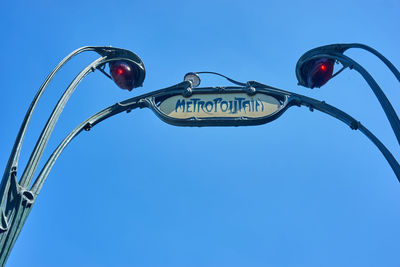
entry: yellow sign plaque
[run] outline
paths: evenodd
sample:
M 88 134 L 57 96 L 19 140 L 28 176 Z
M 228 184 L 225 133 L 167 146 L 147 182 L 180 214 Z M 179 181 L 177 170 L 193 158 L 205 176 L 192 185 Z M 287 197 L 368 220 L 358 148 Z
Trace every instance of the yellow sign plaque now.
M 267 116 L 272 114 L 280 108 L 281 104 L 277 99 L 271 96 L 259 93 L 251 96 L 245 93 L 231 93 L 229 94 L 195 94 L 188 98 L 178 95 L 170 97 L 164 100 L 159 106 L 160 111 L 170 117 L 178 119 L 185 119 L 194 117 L 201 118 L 221 118 L 228 117 L 232 118 L 239 117 L 258 118 Z

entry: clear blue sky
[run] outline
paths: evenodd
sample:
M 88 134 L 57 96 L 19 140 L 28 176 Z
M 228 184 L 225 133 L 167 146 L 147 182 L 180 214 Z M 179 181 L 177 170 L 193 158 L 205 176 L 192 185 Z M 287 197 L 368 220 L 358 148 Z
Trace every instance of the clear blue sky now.
M 7 266 L 138 266 L 142 267 L 175 266 L 189 267 L 296 266 L 400 266 L 400 185 L 388 164 L 375 146 L 359 132 L 324 114 L 293 107 L 277 120 L 263 126 L 228 128 L 183 128 L 164 124 L 149 110 L 139 110 L 107 120 L 76 138 L 59 158 L 41 192 L 8 261 Z M 0 10 L 1 58 L 0 70 L 2 94 L 0 101 L 0 167 L 4 169 L 22 119 L 37 89 L 54 66 L 71 51 L 84 45 L 110 45 L 132 50 L 142 58 L 148 72 L 144 86 L 131 92 L 120 90 L 100 72 L 91 73 L 80 85 L 61 116 L 45 154 L 45 160 L 58 143 L 79 123 L 96 112 L 118 101 L 180 82 L 186 72 L 207 70 L 220 72 L 240 81 L 254 80 L 325 101 L 344 110 L 362 122 L 378 136 L 399 159 L 400 149 L 381 108 L 367 84 L 357 72 L 347 70 L 320 89 L 311 90 L 297 86 L 294 69 L 298 58 L 309 49 L 330 43 L 359 42 L 375 47 L 400 68 L 399 1 L 209 1 L 42 1 L 2 1 Z M 30 126 L 22 152 L 19 175 L 40 132 L 57 99 L 75 75 L 97 55 L 86 53 L 70 62 L 55 79 L 41 101 Z M 366 52 L 354 50 L 347 53 L 367 68 L 380 84 L 396 109 L 400 111 L 400 84 L 379 60 Z M 227 85 L 226 80 L 204 76 L 202 85 Z

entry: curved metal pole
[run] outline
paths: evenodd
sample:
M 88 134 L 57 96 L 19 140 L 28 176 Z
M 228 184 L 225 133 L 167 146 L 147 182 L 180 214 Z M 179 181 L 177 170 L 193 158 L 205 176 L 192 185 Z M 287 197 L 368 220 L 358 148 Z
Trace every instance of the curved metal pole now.
M 30 157 L 19 184 L 23 187 L 27 187 L 30 183 L 33 175 L 36 170 L 42 155 L 57 121 L 61 113 L 70 97 L 75 90 L 77 86 L 82 80 L 86 76 L 91 72 L 98 66 L 104 63 L 106 57 L 101 57 L 94 61 L 81 71 L 74 79 L 68 87 L 58 102 L 47 122 L 40 136 Z
M 46 124 L 37 142 L 25 169 L 21 179 L 19 183 L 21 187 L 28 187 L 36 170 L 45 148 L 53 130 L 58 119 L 61 113 L 64 108 L 70 97 L 84 77 L 98 68 L 111 61 L 120 60 L 127 60 L 128 58 L 112 55 L 114 56 L 104 56 L 97 59 L 88 65 L 85 69 L 80 72 L 70 84 L 58 102 Z
M 350 58 L 342 54 L 333 54 L 333 58 L 338 59 L 339 61 L 344 63 L 344 65 L 354 69 L 361 74 L 371 88 L 381 105 L 389 121 L 393 131 L 400 145 L 400 121 L 393 107 L 381 88 L 369 73 L 359 64 Z
M 40 190 L 41 189 L 46 178 L 59 155 L 71 140 L 75 137 L 86 128 L 88 123 L 100 117 L 108 116 L 112 116 L 114 107 L 113 105 L 111 108 L 100 112 L 82 123 L 71 132 L 62 142 L 52 154 L 46 164 L 43 168 L 39 176 L 31 190 L 32 194 L 32 198 L 29 205 L 24 205 L 20 202 L 15 212 L 17 214 L 13 216 L 12 224 L 9 226 L 10 232 L 7 238 L 8 241 L 3 251 L 1 251 L 3 258 L 3 252 L 6 257 L 4 259 L 0 257 L 0 266 L 6 262 L 7 258 L 19 235 L 29 215 L 31 210 Z
M 8 190 L 9 185 L 9 181 L 12 172 L 17 170 L 18 165 L 18 161 L 21 149 L 23 140 L 29 123 L 31 119 L 33 112 L 36 107 L 38 102 L 45 90 L 51 80 L 55 75 L 70 59 L 79 54 L 85 51 L 92 51 L 96 48 L 88 46 L 77 49 L 67 56 L 55 67 L 47 77 L 39 89 L 31 103 L 27 111 L 18 133 L 7 164 L 5 170 L 3 177 L 0 188 L 0 193 L 3 197 L 1 201 L 1 208 L 4 208 L 4 199 L 6 196 L 5 192 Z
M 379 58 L 391 71 L 395 76 L 400 83 L 400 73 L 399 71 L 389 60 L 376 50 L 366 45 L 358 43 L 351 43 L 349 44 L 338 44 L 339 47 L 342 47 L 342 49 L 341 49 L 343 52 L 351 48 L 359 48 L 367 51 L 373 54 Z
M 143 81 L 145 73 L 143 64 L 140 59 L 133 53 L 127 50 L 109 47 L 83 47 L 73 52 L 61 61 L 50 74 L 40 88 L 26 114 L 16 140 L 1 183 L 0 193 L 2 196 L 0 210 L 0 266 L 4 265 L 15 242 L 22 228 L 21 221 L 25 221 L 34 202 L 35 198 L 33 194 L 27 188 L 31 182 L 45 148 L 59 116 L 76 87 L 84 77 L 109 61 L 120 60 L 125 60 L 133 62 L 140 70 L 139 79 L 139 87 Z M 33 112 L 37 104 L 45 89 L 58 70 L 69 60 L 74 56 L 85 51 L 95 51 L 102 56 L 90 64 L 78 74 L 68 87 L 58 102 L 47 122 L 39 138 L 31 155 L 19 184 L 16 173 L 19 156 L 24 136 Z
M 85 46 L 74 51 L 64 58 L 52 71 L 45 80 L 39 89 L 26 113 L 26 114 L 19 131 L 10 156 L 4 172 L 0 187 L 0 193 L 3 197 L 0 204 L 0 209 L 4 209 L 5 201 L 7 194 L 5 194 L 9 189 L 9 181 L 11 178 L 12 173 L 17 171 L 19 157 L 24 137 L 29 123 L 33 113 L 38 103 L 38 102 L 45 90 L 51 80 L 60 69 L 73 57 L 85 51 L 94 51 L 96 52 L 105 58 L 107 57 L 114 60 L 122 59 L 123 60 L 128 60 L 134 63 L 141 70 L 139 80 L 139 86 L 141 86 L 145 76 L 144 65 L 140 58 L 135 54 L 128 50 L 118 48 L 102 46 Z M 23 179 L 25 185 L 26 178 Z M 3 214 L 0 216 L 4 217 Z
M 3 231 L 0 237 L 0 245 L 1 251 L 0 264 L 4 264 L 9 254 L 14 242 L 15 236 L 20 230 L 14 226 L 15 222 L 20 220 L 27 211 L 26 208 L 33 204 L 33 195 L 29 191 L 24 189 L 30 182 L 38 164 L 58 117 L 73 91 L 82 78 L 92 71 L 91 67 L 95 64 L 104 61 L 105 57 L 101 57 L 82 71 L 73 81 L 59 101 L 40 136 L 19 184 L 17 181 L 16 170 L 12 171 L 8 177 L 6 174 L 2 181 L 3 185 L 7 185 L 3 188 L 2 205 L 2 219 L 4 219 Z M 10 156 L 14 158 L 16 164 L 18 161 L 18 156 L 22 143 L 22 139 L 35 107 L 44 90 L 55 73 L 66 61 L 65 59 L 49 76 L 39 90 L 26 116 L 27 120 L 23 122 L 21 139 L 17 138 L 17 153 Z M 88 49 L 80 49 L 79 52 L 85 51 Z M 71 59 L 71 55 L 66 58 Z M 72 53 L 73 56 L 78 53 Z
M 17 169 L 18 161 L 24 137 L 33 113 L 40 99 L 51 80 L 60 69 L 73 57 L 85 51 L 91 51 L 95 50 L 95 47 L 83 47 L 74 51 L 66 57 L 53 69 L 39 89 L 34 98 L 25 116 L 19 131 L 15 142 L 8 162 L 1 182 L 0 194 L 2 194 L 0 210 L 1 214 L 0 237 L 0 251 L 1 255 L 0 260 L 0 264 L 3 265 L 7 259 L 12 241 L 9 237 L 14 235 L 16 229 L 12 228 L 13 222 L 23 215 L 24 211 L 23 206 L 30 206 L 33 202 L 33 195 L 22 186 L 17 182 Z
M 71 140 L 84 130 L 88 130 L 88 126 L 91 127 L 107 118 L 125 111 L 134 109 L 142 105 L 138 103 L 141 98 L 137 97 L 135 102 L 130 101 L 130 105 L 128 106 L 118 103 L 99 112 L 83 122 L 74 129 L 60 144 L 52 154 L 46 163 L 35 182 L 30 191 L 27 190 L 22 192 L 15 192 L 16 197 L 20 198 L 14 209 L 10 210 L 9 214 L 6 218 L 11 222 L 3 239 L 5 241 L 0 251 L 0 267 L 5 263 L 24 225 L 36 199 L 50 171 L 58 157 Z M 12 188 L 21 188 L 17 183 L 16 178 Z
M 311 111 L 315 109 L 327 114 L 340 120 L 349 126 L 354 130 L 360 130 L 364 135 L 368 137 L 380 151 L 383 155 L 391 167 L 399 182 L 400 182 L 400 166 L 399 164 L 393 155 L 386 147 L 377 137 L 358 121 L 346 113 L 339 109 L 328 104 L 323 101 L 319 101 L 302 95 L 294 94 L 293 95 L 295 98 L 298 105 L 309 107 Z

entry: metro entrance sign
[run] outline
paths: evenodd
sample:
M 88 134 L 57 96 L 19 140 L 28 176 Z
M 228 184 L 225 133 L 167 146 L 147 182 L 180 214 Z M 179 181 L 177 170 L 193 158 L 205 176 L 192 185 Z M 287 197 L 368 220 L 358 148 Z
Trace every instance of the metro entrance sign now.
M 239 118 L 243 117 L 256 118 L 260 118 L 271 115 L 280 108 L 281 104 L 276 98 L 263 94 L 259 94 L 252 96 L 242 93 L 227 93 L 225 94 L 196 94 L 189 98 L 185 98 L 182 96 L 173 96 L 164 100 L 159 107 L 160 111 L 170 117 L 178 119 L 187 119 L 192 117 L 201 119 L 210 118 Z
M 164 121 L 173 125 L 182 126 L 227 126 L 256 125 L 265 123 L 275 118 L 282 110 L 287 97 L 280 95 L 272 95 L 267 92 L 246 93 L 246 88 L 234 87 L 229 87 L 225 88 L 199 88 L 194 90 L 192 95 L 188 96 L 184 88 L 180 94 L 166 92 L 162 95 L 154 98 L 154 104 L 150 100 L 151 105 L 149 107 Z
M 34 177 L 45 148 L 57 121 L 68 100 L 82 79 L 91 72 L 98 70 L 114 81 L 120 88 L 128 90 L 141 86 L 145 78 L 144 64 L 138 56 L 129 50 L 110 47 L 83 47 L 74 51 L 60 62 L 49 75 L 36 94 L 25 116 L 15 142 L 0 185 L 0 195 L 1 199 L 0 212 L 0 267 L 4 265 L 19 234 L 55 162 L 67 145 L 84 130 L 88 131 L 95 125 L 108 118 L 123 112 L 130 112 L 137 108 L 149 108 L 164 122 L 177 126 L 245 126 L 265 124 L 278 118 L 291 106 L 305 106 L 311 110 L 319 110 L 347 124 L 351 129 L 360 131 L 374 143 L 383 154 L 400 182 L 400 166 L 389 150 L 383 145 L 381 141 L 358 121 L 344 112 L 324 102 L 302 95 L 286 91 L 253 81 L 242 83 L 220 74 L 212 72 L 188 73 L 182 82 L 170 87 L 131 98 L 108 107 L 85 120 L 66 136 L 53 152 L 35 179 Z M 101 55 L 81 71 L 70 84 L 56 105 L 46 124 L 26 165 L 21 177 L 17 177 L 18 162 L 24 137 L 34 110 L 44 91 L 55 74 L 73 57 L 85 51 L 93 51 Z M 321 59 L 317 57 L 315 50 L 301 58 L 297 74 L 301 85 L 306 85 L 312 88 L 321 86 L 338 73 L 332 75 L 333 61 L 324 57 L 340 57 L 336 54 L 327 54 L 325 47 Z M 197 75 L 202 73 L 214 74 L 224 77 L 236 86 L 198 87 L 201 78 Z M 400 122 L 394 112 L 389 110 L 388 115 L 395 133 L 399 137 Z M 383 61 L 391 68 L 400 82 L 400 74 L 389 61 Z M 389 106 L 385 99 L 381 102 L 385 108 Z M 382 95 L 378 89 L 377 94 L 382 100 Z M 109 73 L 105 71 L 107 64 L 110 69 Z M 373 84 L 370 78 L 368 83 Z

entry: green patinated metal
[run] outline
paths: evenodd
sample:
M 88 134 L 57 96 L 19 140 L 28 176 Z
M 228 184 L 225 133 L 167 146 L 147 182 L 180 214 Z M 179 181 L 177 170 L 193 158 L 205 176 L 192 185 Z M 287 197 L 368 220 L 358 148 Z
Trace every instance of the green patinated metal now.
M 95 47 L 87 46 L 75 50 L 61 61 L 48 76 L 36 94 L 26 114 L 19 131 L 3 176 L 0 188 L 1 201 L 0 210 L 1 215 L 0 228 L 0 267 L 4 265 L 17 238 L 26 220 L 39 193 L 41 187 L 35 186 L 39 184 L 42 185 L 47 176 L 39 175 L 30 189 L 29 188 L 45 148 L 56 123 L 64 107 L 77 86 L 85 76 L 97 69 L 102 69 L 106 63 L 118 60 L 125 60 L 135 65 L 140 71 L 138 79 L 138 86 L 143 83 L 145 75 L 145 71 L 143 63 L 138 56 L 128 50 L 110 47 Z M 48 120 L 38 140 L 19 181 L 17 179 L 18 161 L 24 137 L 30 120 L 38 102 L 52 78 L 71 58 L 85 51 L 94 51 L 102 56 L 95 60 L 80 72 L 71 83 L 59 100 Z M 51 170 L 44 167 L 41 172 L 47 173 Z
M 104 70 L 105 64 L 112 61 L 123 60 L 128 61 L 138 69 L 137 85 L 141 86 L 145 77 L 145 69 L 143 63 L 139 57 L 128 50 L 110 47 L 83 47 L 74 51 L 60 62 L 49 75 L 34 98 L 28 110 L 20 128 L 2 179 L 0 189 L 1 198 L 0 243 L 0 266 L 4 266 L 15 242 L 36 200 L 51 169 L 59 156 L 72 139 L 85 130 L 89 130 L 95 125 L 108 118 L 123 112 L 129 112 L 137 108 L 149 108 L 162 120 L 167 123 L 178 126 L 245 126 L 265 124 L 280 117 L 290 106 L 307 106 L 311 111 L 318 110 L 340 120 L 355 130 L 359 130 L 373 142 L 384 156 L 400 182 L 400 165 L 382 142 L 358 121 L 344 112 L 324 102 L 302 95 L 286 91 L 253 81 L 245 83 L 238 82 L 220 74 L 209 72 L 202 72 L 194 73 L 195 75 L 204 73 L 220 75 L 232 82 L 236 86 L 192 88 L 191 81 L 185 81 L 164 89 L 158 90 L 119 102 L 97 113 L 81 123 L 61 142 L 51 155 L 39 173 L 35 180 L 33 179 L 44 150 L 56 123 L 69 98 L 77 86 L 84 77 L 97 69 L 109 76 Z M 96 51 L 100 56 L 80 72 L 68 87 L 56 105 L 41 134 L 20 179 L 17 178 L 18 161 L 24 136 L 28 125 L 38 101 L 52 78 L 65 63 L 73 57 L 85 51 Z M 240 96 L 248 94 L 248 102 L 258 96 L 264 96 L 264 99 L 272 99 L 277 109 L 258 115 L 246 116 L 242 114 L 240 116 L 208 115 L 203 117 L 186 115 L 181 117 L 168 114 L 162 106 L 163 102 L 178 98 L 181 106 L 184 101 L 191 101 L 196 104 L 193 99 L 199 99 L 215 95 L 220 101 L 215 100 L 215 104 L 222 103 L 224 96 Z M 297 73 L 300 85 L 304 81 L 300 71 L 302 64 L 312 57 L 326 56 L 326 50 L 321 54 L 312 49 L 302 57 L 297 65 Z M 339 54 L 330 53 L 329 56 L 339 60 L 346 61 L 344 66 L 350 66 L 348 59 Z M 390 110 L 389 114 L 393 129 L 398 137 L 396 117 L 392 115 Z M 399 80 L 400 75 L 391 63 L 385 59 L 387 64 Z M 351 61 L 354 67 L 366 75 L 363 69 Z

